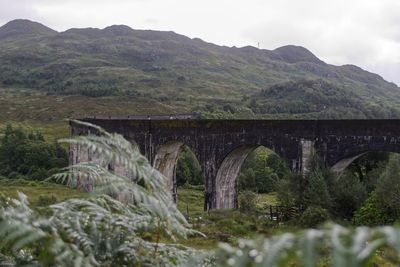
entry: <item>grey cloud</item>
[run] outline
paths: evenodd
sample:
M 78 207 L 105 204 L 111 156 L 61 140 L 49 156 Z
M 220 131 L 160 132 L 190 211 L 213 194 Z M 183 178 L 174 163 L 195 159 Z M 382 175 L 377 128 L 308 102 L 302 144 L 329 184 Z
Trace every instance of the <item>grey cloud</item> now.
M 0 23 L 3 24 L 11 20 L 18 18 L 24 18 L 37 19 L 37 15 L 30 1 L 26 0 L 14 1 L 16 0 L 0 0 Z

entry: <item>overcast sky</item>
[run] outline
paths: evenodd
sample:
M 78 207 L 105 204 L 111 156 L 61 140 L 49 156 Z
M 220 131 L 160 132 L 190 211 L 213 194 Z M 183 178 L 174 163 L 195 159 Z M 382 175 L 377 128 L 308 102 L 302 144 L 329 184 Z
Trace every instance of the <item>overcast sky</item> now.
M 102 28 L 115 24 L 124 24 L 136 29 L 170 30 L 192 37 L 198 37 L 206 41 L 222 45 L 233 46 L 260 45 L 260 48 L 272 49 L 289 44 L 305 46 L 324 61 L 335 65 L 354 64 L 372 72 L 376 72 L 388 80 L 400 84 L 400 0 L 59 0 L 0 0 L 0 25 L 17 18 L 25 18 L 40 22 L 60 32 L 73 27 L 95 27 Z

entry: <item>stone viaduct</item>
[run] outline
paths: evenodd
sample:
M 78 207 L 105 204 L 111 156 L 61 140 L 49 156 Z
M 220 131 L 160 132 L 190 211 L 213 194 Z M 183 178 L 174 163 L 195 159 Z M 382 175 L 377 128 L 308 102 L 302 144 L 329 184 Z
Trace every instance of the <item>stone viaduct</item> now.
M 176 180 L 175 176 L 176 164 L 182 146 L 187 145 L 196 156 L 201 166 L 205 185 L 205 209 L 236 208 L 238 203 L 238 175 L 242 164 L 250 152 L 258 147 L 263 146 L 272 150 L 285 160 L 292 171 L 305 174 L 311 154 L 315 151 L 335 172 L 340 173 L 356 158 L 369 151 L 377 151 L 400 152 L 400 120 L 202 120 L 189 117 L 121 117 L 88 118 L 83 120 L 100 126 L 110 132 L 116 132 L 122 134 L 125 138 L 138 146 L 140 150 L 157 169 L 164 174 L 173 195 L 176 199 Z M 72 135 L 86 134 L 88 129 L 70 121 Z M 76 159 L 83 158 L 76 153 L 86 153 L 83 151 L 70 150 L 71 163 L 76 163 Z

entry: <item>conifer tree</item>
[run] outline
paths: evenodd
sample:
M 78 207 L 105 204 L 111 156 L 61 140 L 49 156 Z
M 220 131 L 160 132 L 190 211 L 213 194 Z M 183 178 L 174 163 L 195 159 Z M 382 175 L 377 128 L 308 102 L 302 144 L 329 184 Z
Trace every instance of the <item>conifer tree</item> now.
M 331 199 L 326 182 L 320 170 L 321 169 L 316 168 L 309 174 L 308 179 L 308 183 L 305 190 L 304 194 L 304 198 L 306 206 L 319 206 L 328 209 L 331 204 Z

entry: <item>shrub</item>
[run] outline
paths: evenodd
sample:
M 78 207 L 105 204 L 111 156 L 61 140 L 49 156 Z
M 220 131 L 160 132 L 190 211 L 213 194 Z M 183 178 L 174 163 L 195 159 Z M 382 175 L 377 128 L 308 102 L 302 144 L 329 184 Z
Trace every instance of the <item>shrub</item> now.
M 239 196 L 239 210 L 244 213 L 254 213 L 256 210 L 256 204 L 257 194 L 251 191 L 243 191 Z
M 386 209 L 387 213 L 392 214 L 398 218 L 400 215 L 400 197 L 399 199 L 400 191 L 400 155 L 397 154 L 391 157 L 384 171 L 377 181 L 376 192 L 376 196 L 379 203 L 380 207 Z
M 205 186 L 203 185 L 199 185 L 183 184 L 185 185 L 181 186 L 181 188 L 188 189 L 196 190 L 199 191 L 203 191 L 205 190 Z
M 13 171 L 14 172 L 10 172 L 8 176 L 10 179 L 16 179 L 21 175 L 17 172 Z
M 57 200 L 56 196 L 52 195 L 48 196 L 44 195 L 40 195 L 37 202 L 37 205 L 42 207 L 51 205 L 57 203 L 58 200 Z
M 289 207 L 289 206 L 293 206 L 295 202 L 295 199 L 293 193 L 291 189 L 291 184 L 289 180 L 281 179 L 283 180 L 279 180 L 276 185 L 276 189 L 278 201 L 280 204 L 281 205 Z
M 201 173 L 201 168 L 195 156 L 192 152 L 187 146 L 183 146 L 177 162 L 176 169 L 176 175 L 177 185 L 179 186 L 188 184 L 193 185 L 200 185 L 204 184 L 204 182 Z
M 359 225 L 374 226 L 389 224 L 394 222 L 394 219 L 390 215 L 386 213 L 385 209 L 380 207 L 376 192 L 372 192 L 370 196 L 367 199 L 355 213 L 354 216 L 353 221 L 355 225 Z
M 329 214 L 327 210 L 321 207 L 317 206 L 309 206 L 305 211 L 300 218 L 300 222 L 303 226 L 308 227 L 314 227 L 328 220 L 329 218 Z
M 333 191 L 333 211 L 338 217 L 346 219 L 350 219 L 353 217 L 353 213 L 357 210 L 367 197 L 367 193 L 365 187 L 359 180 L 356 176 L 351 173 L 347 173 L 338 179 Z
M 240 190 L 244 190 L 255 191 L 256 189 L 256 178 L 254 170 L 252 168 L 248 168 L 240 173 L 239 178 L 239 186 Z
M 331 204 L 331 199 L 326 182 L 320 170 L 316 169 L 309 175 L 308 180 L 308 184 L 305 190 L 304 195 L 305 204 L 308 206 L 320 206 L 324 208 L 329 208 Z

